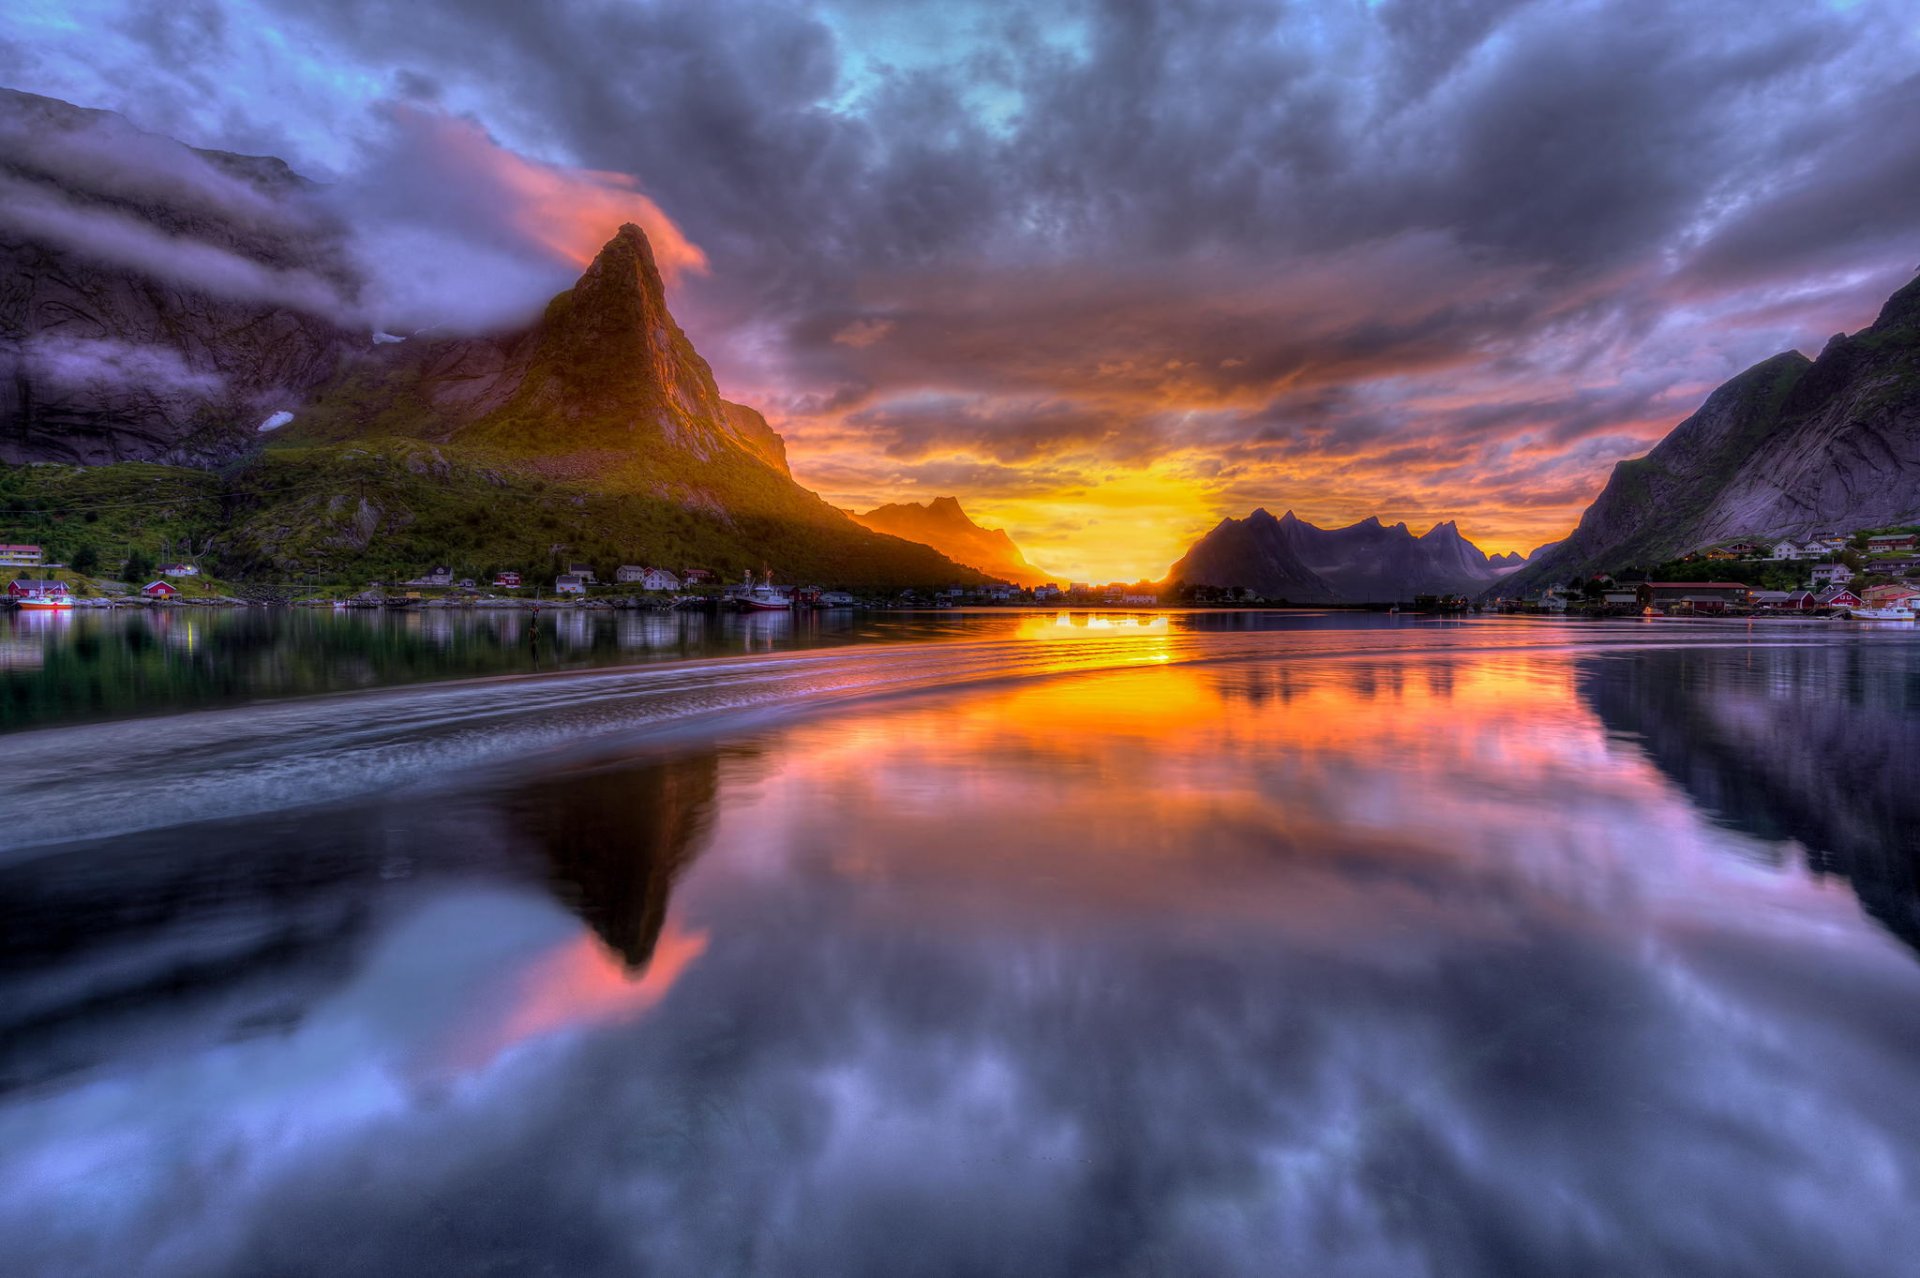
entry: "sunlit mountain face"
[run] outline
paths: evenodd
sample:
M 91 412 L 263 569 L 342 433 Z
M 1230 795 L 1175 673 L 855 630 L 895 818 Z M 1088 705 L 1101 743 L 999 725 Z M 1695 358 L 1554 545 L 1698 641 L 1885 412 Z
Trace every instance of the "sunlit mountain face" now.
M 470 328 L 529 318 L 624 220 L 644 225 L 670 278 L 674 309 L 730 399 L 758 406 L 788 439 L 795 477 L 852 510 L 948 495 L 1062 576 L 1101 580 L 1157 576 L 1218 519 L 1267 505 L 1331 527 L 1373 515 L 1423 528 L 1449 519 L 1488 552 L 1527 548 L 1564 535 L 1616 460 L 1642 452 L 1717 384 L 1758 359 L 1863 326 L 1918 262 L 1911 213 L 1920 203 L 1919 31 L 1901 0 L 1610 5 L 1212 2 L 1181 6 L 694 2 L 381 5 L 280 0 L 156 11 L 133 0 L 26 1 L 0 15 L 0 83 L 122 113 L 137 126 L 222 150 L 279 155 L 326 187 L 355 229 L 372 323 Z

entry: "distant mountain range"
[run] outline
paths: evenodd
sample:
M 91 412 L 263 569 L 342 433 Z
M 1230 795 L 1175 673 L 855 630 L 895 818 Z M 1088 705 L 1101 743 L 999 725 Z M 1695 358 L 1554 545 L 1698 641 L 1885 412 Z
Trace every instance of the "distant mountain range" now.
M 1419 595 L 1478 594 L 1525 561 L 1516 552 L 1490 557 L 1460 535 L 1455 522 L 1441 523 L 1416 537 L 1403 522 L 1384 526 L 1376 516 L 1338 529 L 1323 529 L 1297 518 L 1290 510 L 1277 519 L 1261 508 L 1244 519 L 1225 519 L 1198 542 L 1170 571 L 1169 582 L 1218 587 L 1242 587 L 1268 599 L 1284 599 L 1297 605 L 1409 601 Z
M 869 529 L 928 545 L 954 561 L 977 569 L 989 576 L 1021 586 L 1036 586 L 1054 578 L 1029 562 L 1004 530 L 984 528 L 971 521 L 955 497 L 940 497 L 923 504 L 911 503 L 886 504 L 852 518 Z
M 1814 361 L 1792 350 L 1764 360 L 1715 390 L 1697 412 L 1678 425 L 1646 457 L 1620 462 L 1569 538 L 1543 549 L 1499 589 L 1516 593 L 1579 576 L 1654 565 L 1733 538 L 1793 538 L 1920 522 L 1920 285 L 1920 278 L 1892 295 L 1873 325 L 1850 337 L 1836 334 Z
M 390 336 L 355 326 L 360 285 L 343 249 L 344 232 L 282 161 L 194 150 L 134 129 L 118 116 L 0 90 L 0 462 L 72 462 L 95 468 L 83 481 L 40 468 L 6 477 L 20 501 L 125 510 L 165 487 L 170 502 L 146 521 L 207 544 L 224 574 L 415 573 L 442 562 L 469 576 L 493 566 L 543 567 L 557 559 L 703 566 L 726 574 L 769 567 L 784 579 L 879 587 L 980 582 L 984 575 L 913 541 L 873 532 L 792 480 L 783 442 L 757 411 L 721 398 L 710 369 L 670 314 L 653 250 L 637 225 L 620 226 L 579 280 L 527 328 L 475 337 Z M 97 530 L 61 525 L 55 549 L 73 555 Z

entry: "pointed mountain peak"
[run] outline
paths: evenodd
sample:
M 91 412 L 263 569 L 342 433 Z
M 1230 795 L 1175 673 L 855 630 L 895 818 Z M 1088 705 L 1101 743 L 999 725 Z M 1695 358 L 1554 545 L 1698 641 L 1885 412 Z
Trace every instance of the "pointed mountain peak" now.
M 1262 506 L 1253 510 L 1247 517 L 1247 522 L 1254 523 L 1260 523 L 1275 522 L 1275 517 Z M 1291 510 L 1286 512 L 1285 519 L 1293 518 Z M 1230 522 L 1223 519 L 1223 523 Z
M 1439 522 L 1432 526 L 1426 533 L 1421 536 L 1420 540 L 1447 538 L 1459 538 L 1460 535 L 1457 528 L 1457 521 L 1453 520 Z
M 611 286 L 616 288 L 635 285 L 650 298 L 664 298 L 664 285 L 649 240 L 642 229 L 634 223 L 624 223 L 601 249 L 583 274 L 577 287 L 586 288 Z
M 956 497 L 950 496 L 934 497 L 928 504 L 929 511 L 951 518 L 966 520 L 967 517 Z

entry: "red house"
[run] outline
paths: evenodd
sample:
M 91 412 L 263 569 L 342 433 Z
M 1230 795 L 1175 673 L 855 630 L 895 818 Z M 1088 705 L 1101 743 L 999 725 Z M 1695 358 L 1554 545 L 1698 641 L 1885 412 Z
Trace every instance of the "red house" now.
M 1820 608 L 1852 608 L 1862 606 L 1862 599 L 1852 591 L 1843 586 L 1834 586 L 1820 592 L 1816 597 L 1816 606 Z
M 522 584 L 521 576 L 518 572 L 510 571 L 498 572 L 493 580 L 493 585 L 501 588 L 512 589 L 519 588 Z
M 178 589 L 164 580 L 156 580 L 143 587 L 140 592 L 143 596 L 153 599 L 168 599 L 176 597 L 179 593 Z
M 23 579 L 9 580 L 7 587 L 7 596 L 15 600 L 44 598 L 70 595 L 70 587 L 65 581 L 57 580 Z

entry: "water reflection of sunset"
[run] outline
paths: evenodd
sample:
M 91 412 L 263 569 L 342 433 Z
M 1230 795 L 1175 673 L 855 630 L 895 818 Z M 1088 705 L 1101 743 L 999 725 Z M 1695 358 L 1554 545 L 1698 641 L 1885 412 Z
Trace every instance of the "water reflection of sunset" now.
M 1019 879 L 1028 906 L 1071 914 L 1096 902 L 1278 923 L 1311 934 L 1399 910 L 1437 931 L 1490 925 L 1483 911 L 1460 911 L 1418 892 L 1379 890 L 1377 873 L 1470 872 L 1522 891 L 1623 910 L 1646 925 L 1703 884 L 1732 897 L 1799 889 L 1778 874 L 1755 879 L 1703 847 L 1740 841 L 1702 826 L 1697 812 L 1646 762 L 1616 749 L 1577 691 L 1575 661 L 1521 654 L 1412 663 L 1367 657 L 1153 668 L 1040 680 L 951 702 L 803 728 L 773 777 L 759 785 L 750 827 L 782 830 L 784 845 L 814 849 L 841 874 L 943 885 L 947 907 Z M 1126 632 L 1131 623 L 1077 626 L 1066 615 L 1023 622 L 1023 637 Z M 1275 859 L 1287 864 L 1285 894 L 1249 890 L 1249 881 L 1274 886 Z M 821 823 L 824 814 L 860 813 L 857 823 Z M 725 837 L 759 843 L 751 828 Z
M 475 1011 L 477 1022 L 467 1030 L 468 1040 L 457 1056 L 465 1068 L 481 1068 L 515 1045 L 555 1033 L 630 1019 L 656 1005 L 708 947 L 705 933 L 683 929 L 669 921 L 663 930 L 650 962 L 641 971 L 629 971 L 615 954 L 589 932 L 583 932 L 532 957 L 515 974 L 505 979 L 506 1002 Z

